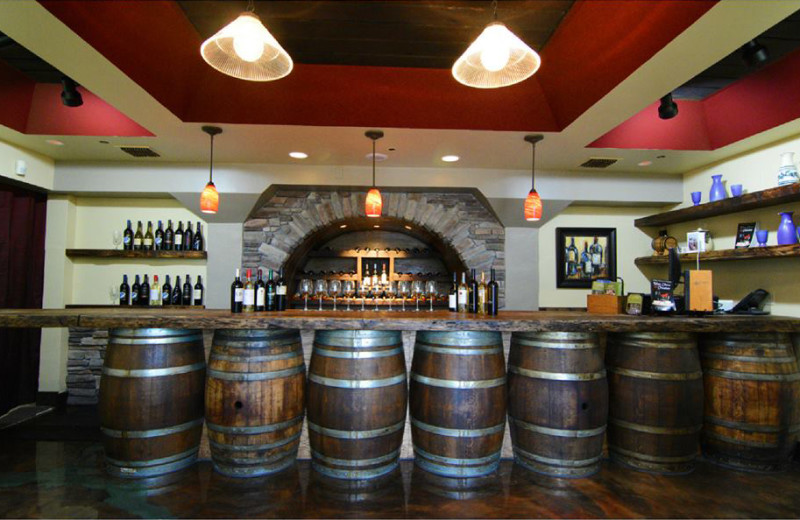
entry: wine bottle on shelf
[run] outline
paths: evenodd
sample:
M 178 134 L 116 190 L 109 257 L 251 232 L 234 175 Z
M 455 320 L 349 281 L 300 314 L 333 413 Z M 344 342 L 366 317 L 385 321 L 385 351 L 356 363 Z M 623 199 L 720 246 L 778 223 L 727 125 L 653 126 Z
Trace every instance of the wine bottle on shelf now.
M 161 287 L 161 295 L 162 293 L 161 300 L 163 306 L 167 306 L 171 305 L 172 289 L 170 282 L 170 276 L 165 274 L 165 281 Z
M 381 280 L 381 284 L 385 286 L 388 282 L 388 278 L 386 270 L 386 264 L 382 264 Z
M 255 307 L 255 311 L 262 312 L 266 310 L 266 287 L 265 283 L 263 279 L 263 274 L 261 269 L 259 268 L 257 272 L 257 279 L 255 283 L 256 299 Z
M 193 234 L 191 221 L 187 221 L 187 227 L 184 233 L 183 244 L 183 250 L 188 251 L 192 250 L 193 242 Z
M 147 230 L 144 236 L 142 244 L 143 244 L 142 249 L 147 250 L 153 250 L 154 246 L 154 238 L 152 226 L 152 222 L 148 220 Z
M 162 250 L 164 247 L 164 236 L 163 225 L 161 220 L 158 221 L 158 226 L 154 234 L 154 250 Z
M 193 292 L 189 274 L 186 274 L 184 282 L 182 289 L 182 297 L 183 305 L 189 306 L 192 305 Z
M 142 225 L 141 221 L 137 221 L 137 230 L 134 235 L 133 244 L 133 250 L 141 250 L 142 248 L 143 240 Z
M 269 269 L 268 280 L 266 284 L 266 310 L 271 312 L 276 310 L 276 285 L 273 278 L 273 270 Z
M 123 232 L 123 250 L 132 250 L 133 248 L 134 235 L 131 224 L 131 220 L 127 220 L 127 226 Z
M 201 228 L 201 224 L 198 220 L 196 230 L 192 244 L 192 250 L 197 251 L 204 251 L 204 238 L 202 234 Z
M 287 286 L 284 278 L 283 271 L 283 267 L 279 271 L 279 275 L 276 284 L 276 311 L 285 311 L 287 308 Z
M 372 284 L 373 288 L 377 289 L 378 283 L 379 278 L 378 280 L 377 264 L 373 264 L 372 280 Z
M 231 286 L 231 313 L 241 313 L 243 308 L 243 297 L 244 290 L 243 285 L 240 279 L 240 271 L 237 267 L 234 281 Z
M 453 271 L 453 282 L 452 286 L 448 295 L 448 310 L 452 312 L 457 312 L 458 308 L 457 306 L 458 288 L 457 273 Z
M 494 316 L 498 314 L 499 306 L 499 287 L 495 277 L 495 270 L 493 267 L 490 271 L 490 281 L 487 288 L 487 292 L 488 314 Z
M 162 306 L 162 297 L 161 288 L 159 282 L 158 275 L 154 275 L 154 279 L 150 291 L 150 306 Z
M 254 312 L 255 308 L 255 287 L 251 277 L 253 273 L 249 267 L 246 272 L 246 280 L 244 284 L 243 302 L 242 307 L 242 311 L 247 313 Z
M 130 304 L 133 306 L 138 306 L 139 302 L 138 300 L 140 289 L 140 279 L 139 275 L 135 275 L 134 283 L 131 287 L 130 294 Z
M 142 284 L 140 285 L 139 298 L 139 304 L 142 306 L 148 306 L 150 298 L 150 286 L 148 277 L 145 273 Z
M 184 236 L 183 225 L 181 221 L 179 221 L 177 230 L 175 231 L 174 238 L 174 250 L 180 251 L 183 250 L 183 240 Z
M 123 280 L 120 286 L 119 295 L 119 302 L 120 306 L 130 306 L 130 287 L 129 287 L 127 275 L 123 275 Z
M 468 298 L 469 296 L 469 289 L 466 282 L 466 272 L 462 272 L 461 282 L 458 287 L 457 302 L 458 307 L 458 311 L 463 313 L 468 312 L 469 304 Z
M 365 267 L 366 269 L 363 278 L 362 283 L 365 287 L 369 287 L 371 284 L 371 278 L 369 270 L 369 266 L 368 263 Z
M 171 220 L 168 220 L 168 225 L 166 230 L 164 234 L 164 250 L 174 250 L 174 232 L 172 228 L 172 224 Z
M 194 286 L 194 290 L 193 294 L 194 300 L 193 305 L 198 306 L 202 306 L 204 297 L 204 287 L 202 283 L 202 279 L 201 275 L 197 275 L 197 280 Z
M 180 276 L 176 276 L 175 281 L 175 285 L 172 290 L 171 299 L 171 304 L 176 306 L 183 305 L 182 292 L 182 288 L 180 278 Z
M 481 315 L 487 315 L 487 293 L 488 289 L 485 280 L 485 272 L 482 270 L 480 282 L 478 286 L 477 293 L 477 313 Z
M 476 274 L 476 270 L 473 268 L 471 271 L 471 278 L 469 286 L 469 313 L 478 313 L 478 298 L 477 300 L 478 284 Z

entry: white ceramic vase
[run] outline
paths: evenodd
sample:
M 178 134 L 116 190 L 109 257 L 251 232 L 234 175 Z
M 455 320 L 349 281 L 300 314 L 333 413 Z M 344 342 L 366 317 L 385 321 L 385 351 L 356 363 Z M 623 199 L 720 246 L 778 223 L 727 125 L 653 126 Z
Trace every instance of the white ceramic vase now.
M 778 174 L 778 186 L 782 186 L 800 182 L 800 175 L 798 175 L 798 170 L 794 162 L 794 152 L 785 152 L 780 155 L 781 161 Z

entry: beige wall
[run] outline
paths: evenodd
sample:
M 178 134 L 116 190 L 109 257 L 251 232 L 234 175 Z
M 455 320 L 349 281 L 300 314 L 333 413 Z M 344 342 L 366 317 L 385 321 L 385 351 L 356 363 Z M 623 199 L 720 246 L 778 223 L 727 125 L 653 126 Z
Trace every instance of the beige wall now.
M 1 141 L 0 142 L 0 177 L 5 177 L 13 180 L 27 183 L 48 190 L 53 190 L 55 165 L 54 160 L 26 149 Z M 27 172 L 24 177 L 15 173 L 17 160 L 24 160 L 27 166 Z

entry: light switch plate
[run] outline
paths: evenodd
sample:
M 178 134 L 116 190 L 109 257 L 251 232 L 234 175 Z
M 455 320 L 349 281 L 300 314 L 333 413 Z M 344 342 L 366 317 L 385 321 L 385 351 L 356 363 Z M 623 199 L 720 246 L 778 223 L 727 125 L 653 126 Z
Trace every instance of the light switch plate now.
M 19 159 L 16 162 L 15 169 L 15 173 L 19 176 L 25 176 L 27 172 L 27 164 L 25 160 Z

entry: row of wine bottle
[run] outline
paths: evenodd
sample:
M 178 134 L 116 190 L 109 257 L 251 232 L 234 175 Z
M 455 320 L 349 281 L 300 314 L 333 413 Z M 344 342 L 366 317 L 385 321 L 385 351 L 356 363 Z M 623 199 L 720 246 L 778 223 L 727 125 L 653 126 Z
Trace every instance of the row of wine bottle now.
M 490 281 L 486 284 L 485 277 L 485 272 L 481 272 L 480 282 L 476 277 L 476 269 L 471 269 L 471 281 L 467 283 L 465 271 L 461 273 L 461 283 L 457 282 L 457 273 L 453 273 L 453 284 L 448 296 L 448 309 L 454 312 L 473 313 L 485 315 L 497 315 L 499 308 L 499 287 L 495 278 L 495 270 L 491 269 Z
M 168 219 L 168 225 L 165 231 L 161 220 L 159 220 L 157 229 L 153 232 L 153 225 L 151 221 L 147 222 L 146 232 L 142 233 L 142 222 L 138 220 L 136 232 L 132 230 L 131 220 L 127 220 L 127 228 L 123 232 L 123 250 L 148 250 L 203 251 L 205 245 L 200 222 L 197 222 L 197 230 L 192 232 L 192 223 L 187 221 L 186 229 L 183 228 L 183 222 L 178 222 L 178 229 L 173 231 L 172 221 Z
M 278 279 L 274 281 L 274 272 L 270 269 L 268 273 L 268 279 L 264 282 L 262 270 L 258 269 L 256 281 L 252 280 L 252 269 L 247 268 L 246 273 L 246 278 L 243 283 L 240 277 L 240 270 L 236 268 L 236 275 L 231 287 L 231 313 L 274 311 L 285 311 L 287 307 L 287 286 L 283 276 L 283 269 L 279 271 Z
M 201 276 L 198 274 L 196 283 L 192 286 L 190 276 L 186 275 L 183 285 L 181 286 L 180 276 L 176 276 L 174 288 L 170 283 L 170 276 L 166 275 L 163 285 L 159 283 L 159 276 L 154 274 L 152 286 L 146 273 L 141 284 L 139 275 L 135 275 L 134 283 L 129 287 L 128 280 L 128 275 L 123 275 L 123 281 L 120 286 L 119 297 L 120 306 L 149 306 L 190 305 L 199 306 L 203 305 L 204 295 L 204 289 Z

